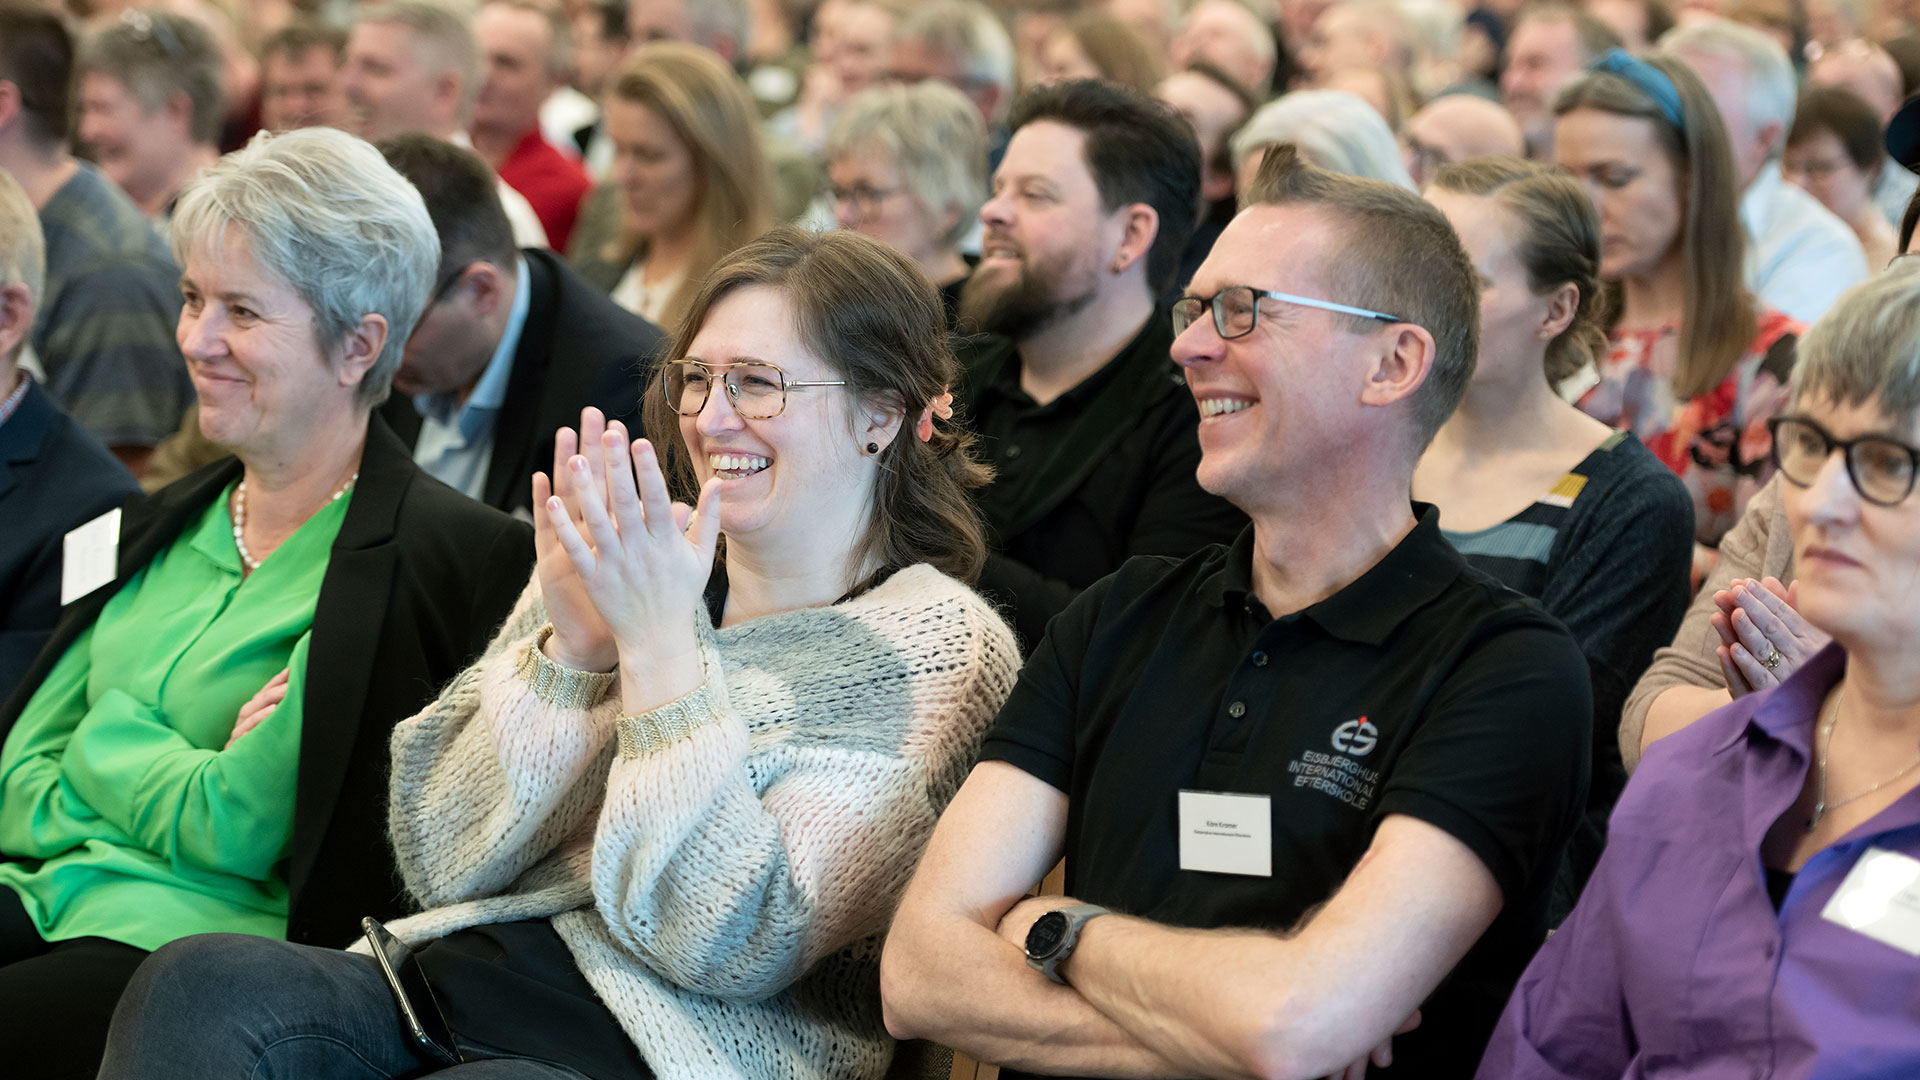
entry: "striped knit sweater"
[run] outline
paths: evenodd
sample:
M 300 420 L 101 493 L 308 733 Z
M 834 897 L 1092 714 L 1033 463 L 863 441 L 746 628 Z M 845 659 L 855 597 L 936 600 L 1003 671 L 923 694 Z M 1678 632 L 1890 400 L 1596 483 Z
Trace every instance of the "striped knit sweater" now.
M 414 944 L 479 924 L 548 917 L 598 994 L 660 1077 L 878 1077 L 892 1054 L 880 1017 L 877 970 L 880 940 L 939 814 L 965 777 L 987 724 L 1011 689 L 1019 654 L 1011 632 L 989 605 L 967 587 L 924 565 L 903 570 L 853 601 L 773 615 L 716 631 L 698 616 L 707 679 L 695 693 L 639 717 L 622 717 L 614 680 L 553 665 L 536 647 L 548 621 L 535 579 L 486 654 L 393 735 L 390 828 L 405 885 L 426 910 L 391 927 Z

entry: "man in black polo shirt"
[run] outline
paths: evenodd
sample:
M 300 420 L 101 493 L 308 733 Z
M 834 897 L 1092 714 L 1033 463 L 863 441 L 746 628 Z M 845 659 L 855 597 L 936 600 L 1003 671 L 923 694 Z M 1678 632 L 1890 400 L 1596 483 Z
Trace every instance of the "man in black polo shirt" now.
M 1168 355 L 1172 337 L 1168 313 L 1154 301 L 1170 288 L 1197 207 L 1200 166 L 1195 138 L 1179 116 L 1143 97 L 1100 82 L 1084 81 L 1037 89 L 1015 103 L 1013 133 L 984 208 L 982 258 L 960 294 L 960 318 L 987 332 L 964 349 L 965 380 L 958 394 L 997 478 L 978 495 L 990 529 L 991 554 L 978 584 L 1009 612 L 1027 650 L 1075 595 L 1137 554 L 1185 556 L 1207 543 L 1229 539 L 1246 523 L 1242 514 L 1195 483 L 1197 416 Z
M 989 736 L 981 760 L 942 819 L 895 919 L 882 963 L 883 1000 L 894 1035 L 935 1039 L 1015 1071 L 1094 1076 L 1322 1076 L 1374 1061 L 1376 1076 L 1469 1077 L 1510 988 L 1542 937 L 1555 864 L 1585 801 L 1591 707 L 1584 662 L 1569 635 L 1535 606 L 1468 566 L 1440 536 L 1435 509 L 1407 501 L 1414 463 L 1469 381 L 1476 347 L 1477 275 L 1443 217 L 1415 196 L 1387 185 L 1303 168 L 1286 149 L 1265 163 L 1247 208 L 1228 226 L 1177 308 L 1174 352 L 1202 420 L 1200 482 L 1247 512 L 1253 523 L 1231 546 L 1211 546 L 1185 559 L 1139 558 L 1085 592 L 1049 627 Z M 1063 853 L 1068 896 L 1022 899 Z M 1420 1026 L 1394 1039 L 1418 1009 Z

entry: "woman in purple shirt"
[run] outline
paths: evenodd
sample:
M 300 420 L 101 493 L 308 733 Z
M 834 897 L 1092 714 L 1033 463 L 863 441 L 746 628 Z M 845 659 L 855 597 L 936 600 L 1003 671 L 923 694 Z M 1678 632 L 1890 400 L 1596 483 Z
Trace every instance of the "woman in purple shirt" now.
M 1920 1078 L 1920 651 L 1920 494 L 1920 268 L 1896 268 L 1848 292 L 1802 340 L 1790 408 L 1773 425 L 1803 616 L 1835 640 L 1775 689 L 1745 696 L 1649 747 L 1612 817 L 1608 847 L 1572 916 L 1536 957 L 1517 987 L 1479 1071 L 1479 1078 Z

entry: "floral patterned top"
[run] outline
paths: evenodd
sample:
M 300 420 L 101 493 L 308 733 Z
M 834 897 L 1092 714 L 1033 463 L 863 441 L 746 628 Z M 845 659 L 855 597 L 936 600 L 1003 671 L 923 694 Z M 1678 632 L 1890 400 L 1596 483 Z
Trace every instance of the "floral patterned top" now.
M 1597 365 L 1598 382 L 1579 396 L 1577 407 L 1598 420 L 1631 432 L 1683 480 L 1694 501 L 1696 541 L 1711 546 L 1737 521 L 1749 498 L 1772 476 L 1771 437 L 1765 423 L 1785 408 L 1797 340 L 1805 326 L 1780 312 L 1764 308 L 1752 346 L 1721 383 L 1711 391 L 1683 401 L 1676 400 L 1670 383 L 1677 362 L 1678 328 L 1616 331 L 1610 333 L 1611 350 Z

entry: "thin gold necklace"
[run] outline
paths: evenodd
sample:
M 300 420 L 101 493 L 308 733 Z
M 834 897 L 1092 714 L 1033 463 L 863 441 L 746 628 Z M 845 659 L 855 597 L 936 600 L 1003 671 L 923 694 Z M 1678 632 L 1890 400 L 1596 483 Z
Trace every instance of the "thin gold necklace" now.
M 1807 831 L 1813 831 L 1827 812 L 1852 803 L 1873 793 L 1902 778 L 1920 767 L 1920 755 L 1899 771 L 1862 791 L 1831 804 L 1827 800 L 1827 768 L 1834 728 L 1837 724 L 1846 689 L 1844 684 L 1835 698 L 1831 715 L 1821 731 L 1824 744 L 1817 762 L 1816 804 L 1807 823 Z

